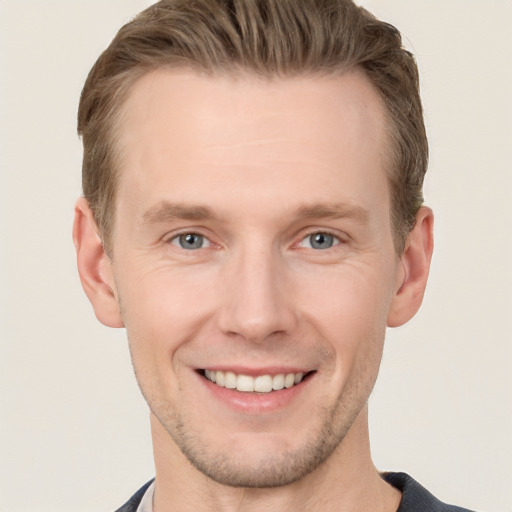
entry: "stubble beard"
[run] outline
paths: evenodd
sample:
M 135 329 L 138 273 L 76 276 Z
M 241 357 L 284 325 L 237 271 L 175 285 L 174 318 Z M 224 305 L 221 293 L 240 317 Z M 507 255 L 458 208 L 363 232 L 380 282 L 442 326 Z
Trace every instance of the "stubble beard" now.
M 300 480 L 321 466 L 338 448 L 366 403 L 366 399 L 358 399 L 354 396 L 346 396 L 342 395 L 334 408 L 321 410 L 322 419 L 317 427 L 309 433 L 307 442 L 294 450 L 271 454 L 259 460 L 248 460 L 246 454 L 231 450 L 227 453 L 214 453 L 214 449 L 206 444 L 201 435 L 191 431 L 187 420 L 164 407 L 159 406 L 150 399 L 148 402 L 153 413 L 177 446 L 192 465 L 205 476 L 222 485 L 241 488 L 270 488 L 288 485 Z
M 139 387 L 153 414 L 163 427 L 174 443 L 193 466 L 205 476 L 222 485 L 239 488 L 271 488 L 289 485 L 302 479 L 324 464 L 340 446 L 365 406 L 373 388 L 377 377 L 382 351 L 363 356 L 352 370 L 351 375 L 334 404 L 320 408 L 317 414 L 318 420 L 307 435 L 307 441 L 295 449 L 277 453 L 273 452 L 257 460 L 249 460 L 245 452 L 228 449 L 219 454 L 201 435 L 201 431 L 190 429 L 194 422 L 190 421 L 185 411 L 180 413 L 157 392 L 158 384 L 150 379 L 141 379 L 137 369 L 131 343 L 130 346 L 132 362 Z

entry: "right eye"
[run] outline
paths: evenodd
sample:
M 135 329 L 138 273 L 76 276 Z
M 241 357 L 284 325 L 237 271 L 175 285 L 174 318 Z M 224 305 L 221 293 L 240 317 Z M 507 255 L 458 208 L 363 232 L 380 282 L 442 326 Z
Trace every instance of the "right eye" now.
M 318 231 L 307 236 L 299 243 L 301 247 L 309 248 L 319 250 L 326 250 L 331 248 L 340 244 L 339 238 L 327 232 Z
M 186 250 L 195 250 L 200 249 L 211 246 L 211 242 L 207 238 L 200 234 L 191 232 L 192 233 L 184 233 L 176 236 L 170 240 L 171 244 L 179 247 Z

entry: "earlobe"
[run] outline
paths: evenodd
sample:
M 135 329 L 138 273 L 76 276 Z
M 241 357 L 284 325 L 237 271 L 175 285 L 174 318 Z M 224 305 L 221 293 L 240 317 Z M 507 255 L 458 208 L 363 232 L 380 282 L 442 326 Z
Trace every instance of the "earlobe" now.
M 83 288 L 92 305 L 98 320 L 109 327 L 123 327 L 123 322 L 120 312 L 110 260 L 104 249 L 93 214 L 85 198 L 80 198 L 75 205 L 75 215 L 73 229 L 73 239 L 76 250 L 78 270 Z
M 416 223 L 413 229 L 408 235 L 400 263 L 402 268 L 399 274 L 399 278 L 389 312 L 387 323 L 389 327 L 396 327 L 404 324 L 416 314 L 422 302 L 429 272 L 433 248 L 433 214 L 431 209 L 427 207 L 421 207 L 416 216 Z

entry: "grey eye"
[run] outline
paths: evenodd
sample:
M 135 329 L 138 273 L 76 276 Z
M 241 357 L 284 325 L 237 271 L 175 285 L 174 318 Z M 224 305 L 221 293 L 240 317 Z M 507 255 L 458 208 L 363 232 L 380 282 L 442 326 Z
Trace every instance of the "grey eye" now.
M 331 248 L 335 245 L 336 239 L 334 236 L 328 233 L 318 232 L 319 233 L 314 233 L 308 236 L 303 242 L 306 247 L 310 247 L 314 249 L 323 250 Z
M 174 245 L 176 245 L 186 250 L 191 250 L 200 249 L 209 246 L 209 241 L 203 236 L 199 234 L 195 233 L 184 233 L 174 238 L 171 242 Z

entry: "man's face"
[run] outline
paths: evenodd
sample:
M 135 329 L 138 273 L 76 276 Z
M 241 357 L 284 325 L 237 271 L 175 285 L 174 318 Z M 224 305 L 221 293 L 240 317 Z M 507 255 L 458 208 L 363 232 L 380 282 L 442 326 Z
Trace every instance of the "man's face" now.
M 133 87 L 121 125 L 121 171 L 115 217 L 112 270 L 138 382 L 152 411 L 155 428 L 165 432 L 197 468 L 223 484 L 249 486 L 283 485 L 301 478 L 337 450 L 366 403 L 378 371 L 389 308 L 403 276 L 394 248 L 390 219 L 390 199 L 385 170 L 385 125 L 383 105 L 363 74 L 354 73 L 336 77 L 304 77 L 270 81 L 247 76 L 203 76 L 186 71 L 158 71 L 145 76 Z

